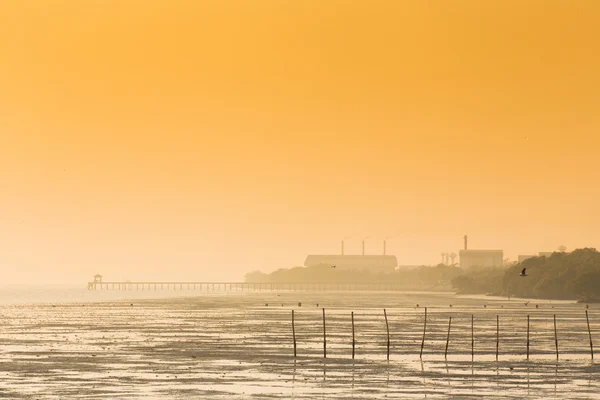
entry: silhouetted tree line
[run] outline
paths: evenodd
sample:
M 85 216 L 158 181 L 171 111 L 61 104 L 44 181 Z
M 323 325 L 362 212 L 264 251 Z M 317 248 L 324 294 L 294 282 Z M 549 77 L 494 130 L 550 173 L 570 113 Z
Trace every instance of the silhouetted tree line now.
M 556 252 L 548 257 L 543 256 L 531 258 L 507 268 L 497 269 L 474 269 L 456 277 L 452 281 L 453 286 L 459 293 L 489 293 L 497 295 L 554 299 L 568 299 L 588 301 L 600 301 L 600 252 L 592 248 L 582 248 L 569 253 L 563 252 Z M 527 277 L 518 276 L 523 268 L 527 268 Z
M 387 272 L 377 272 L 370 270 L 350 270 L 323 265 L 308 267 L 298 267 L 287 269 L 280 269 L 271 273 L 264 273 L 257 271 L 246 274 L 245 278 L 246 282 L 268 283 L 391 283 L 403 285 L 408 290 L 455 290 L 459 293 L 483 294 L 554 299 L 569 299 L 589 301 L 600 301 L 600 252 L 592 248 L 584 248 L 569 252 L 556 252 L 548 257 L 536 257 L 502 268 L 473 268 L 465 271 L 457 267 L 440 264 L 436 266 L 424 266 Z M 527 268 L 527 277 L 519 276 L 522 268 Z
M 422 266 L 398 271 L 380 272 L 366 269 L 362 270 L 354 270 L 339 268 L 333 268 L 329 265 L 322 265 L 307 267 L 296 267 L 288 269 L 280 269 L 271 273 L 265 273 L 257 271 L 246 274 L 245 282 L 268 283 L 390 283 L 405 285 L 407 289 L 436 290 L 452 290 L 451 280 L 463 272 L 459 268 L 440 264 L 436 266 Z

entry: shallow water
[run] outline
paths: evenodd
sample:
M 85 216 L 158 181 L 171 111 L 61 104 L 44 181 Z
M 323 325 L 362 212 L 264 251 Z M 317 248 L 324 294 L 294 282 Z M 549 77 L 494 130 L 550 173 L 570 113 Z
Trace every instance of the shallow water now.
M 598 398 L 600 370 L 591 360 L 584 306 L 570 302 L 526 301 L 420 293 L 281 292 L 192 294 L 198 297 L 141 300 L 4 305 L 0 309 L 0 398 L 28 399 L 83 398 L 314 398 L 339 399 L 484 397 L 489 398 Z M 594 341 L 600 326 L 600 307 L 592 305 L 589 311 Z M 323 327 L 321 306 L 326 308 L 327 358 L 323 360 Z M 293 357 L 291 313 L 294 308 L 298 358 Z M 356 348 L 355 360 L 351 359 L 352 337 L 350 311 L 354 311 Z M 383 310 L 387 311 L 390 334 L 390 360 L 386 361 L 387 337 Z M 425 305 L 428 309 L 423 357 L 419 358 L 422 338 Z M 495 361 L 496 343 L 496 314 L 500 321 L 499 361 Z M 560 356 L 557 362 L 553 322 L 556 313 Z M 530 359 L 526 359 L 527 315 L 530 315 Z M 444 358 L 449 316 L 452 320 L 447 361 Z M 474 347 L 471 355 L 471 318 L 473 314 Z

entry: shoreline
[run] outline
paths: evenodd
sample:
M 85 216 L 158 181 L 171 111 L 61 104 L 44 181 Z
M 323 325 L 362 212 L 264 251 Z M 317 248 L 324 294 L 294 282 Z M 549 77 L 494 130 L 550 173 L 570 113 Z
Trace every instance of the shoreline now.
M 251 298 L 253 294 L 260 295 L 267 297 L 281 295 L 303 297 L 308 294 L 316 297 L 333 293 L 340 294 L 358 294 L 362 296 L 371 294 L 376 297 L 380 294 L 385 294 L 390 300 L 400 296 L 411 297 L 411 296 L 452 297 L 458 299 L 467 299 L 498 302 L 499 301 L 517 302 L 524 301 L 543 303 L 565 304 L 586 303 L 578 300 L 527 298 L 512 296 L 509 301 L 506 296 L 500 296 L 472 293 L 459 293 L 454 291 L 440 290 L 373 291 L 313 291 L 252 291 L 202 292 L 190 290 L 175 291 L 171 290 L 160 291 L 150 290 L 118 291 L 119 290 L 91 291 L 78 285 L 49 284 L 43 285 L 12 284 L 0 286 L 0 307 L 5 307 L 30 305 L 88 304 L 139 301 L 174 300 L 180 301 L 185 299 L 227 297 L 234 296 L 247 296 Z

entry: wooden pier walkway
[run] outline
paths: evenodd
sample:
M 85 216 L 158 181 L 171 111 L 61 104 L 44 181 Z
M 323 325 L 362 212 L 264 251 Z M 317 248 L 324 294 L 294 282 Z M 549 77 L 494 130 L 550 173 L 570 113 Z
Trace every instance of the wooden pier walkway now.
M 110 282 L 94 281 L 88 283 L 88 290 L 177 290 L 181 291 L 185 290 L 194 291 L 399 291 L 403 290 L 401 284 L 385 283 L 260 283 L 238 282 L 149 282 L 145 281 L 133 282 Z

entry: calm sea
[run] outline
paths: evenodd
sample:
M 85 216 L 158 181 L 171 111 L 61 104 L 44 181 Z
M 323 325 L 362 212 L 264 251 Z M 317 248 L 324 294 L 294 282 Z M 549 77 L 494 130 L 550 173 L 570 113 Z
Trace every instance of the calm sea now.
M 96 302 L 135 299 L 147 299 L 198 296 L 199 292 L 190 291 L 184 290 L 180 291 L 170 290 L 143 290 L 121 291 L 117 290 L 89 291 L 86 286 L 80 285 L 4 285 L 0 287 L 0 305 L 23 304 L 55 303 L 76 302 Z

